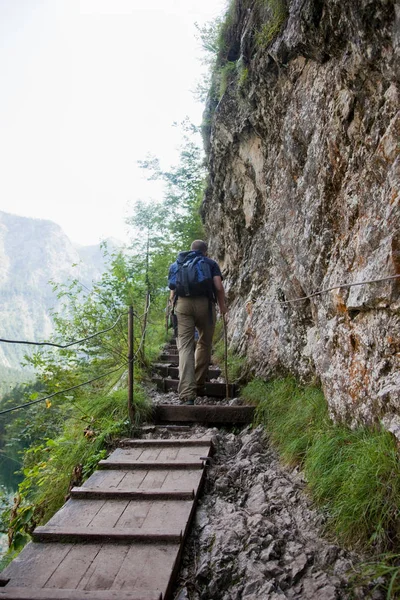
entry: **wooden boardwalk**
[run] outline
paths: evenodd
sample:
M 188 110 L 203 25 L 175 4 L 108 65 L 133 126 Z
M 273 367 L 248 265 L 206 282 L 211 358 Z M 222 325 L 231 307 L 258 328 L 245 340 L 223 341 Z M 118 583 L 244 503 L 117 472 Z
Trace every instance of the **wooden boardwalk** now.
M 70 498 L 45 526 L 37 527 L 33 534 L 33 539 L 20 554 L 0 575 L 0 600 L 170 600 L 175 576 L 178 570 L 184 542 L 195 510 L 195 504 L 204 479 L 206 461 L 212 451 L 211 438 L 204 437 L 199 439 L 189 438 L 138 440 L 126 440 L 105 460 L 99 462 L 98 469 L 81 487 L 72 489 Z M 192 406 L 174 405 L 159 405 L 154 407 L 153 418 L 154 423 L 176 423 L 169 426 L 170 430 L 182 431 L 190 429 L 178 423 L 227 424 L 246 424 L 253 421 L 255 407 L 211 405 Z M 176 346 L 171 345 L 161 357 L 153 381 L 164 391 L 177 388 L 179 359 Z M 226 384 L 209 381 L 220 376 L 220 369 L 210 367 L 205 389 L 207 395 L 225 397 Z M 232 384 L 228 389 L 232 398 L 237 391 Z M 157 426 L 143 427 L 144 433 Z
M 55 599 L 66 600 L 168 600 L 184 543 L 195 508 L 195 502 L 203 483 L 205 458 L 211 454 L 211 438 L 190 439 L 125 440 L 124 445 L 113 452 L 109 458 L 99 463 L 99 468 L 81 487 L 72 489 L 71 497 L 46 525 L 35 529 L 32 540 L 0 576 L 0 599 L 41 600 Z

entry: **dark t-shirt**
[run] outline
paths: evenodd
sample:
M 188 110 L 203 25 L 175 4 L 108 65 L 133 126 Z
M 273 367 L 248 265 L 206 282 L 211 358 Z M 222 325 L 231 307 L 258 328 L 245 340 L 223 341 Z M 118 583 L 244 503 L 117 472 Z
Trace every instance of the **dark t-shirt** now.
M 219 265 L 213 260 L 207 257 L 204 257 L 204 259 L 210 266 L 212 277 L 216 276 L 220 276 L 222 280 L 223 279 L 221 271 Z

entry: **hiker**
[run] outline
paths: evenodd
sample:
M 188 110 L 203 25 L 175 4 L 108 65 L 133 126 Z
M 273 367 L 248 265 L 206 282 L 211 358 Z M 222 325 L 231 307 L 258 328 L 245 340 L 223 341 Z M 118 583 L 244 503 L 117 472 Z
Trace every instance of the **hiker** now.
M 168 280 L 171 291 L 170 300 L 178 321 L 178 328 L 177 345 L 179 353 L 179 382 L 178 391 L 181 402 L 193 406 L 196 396 L 204 394 L 205 382 L 211 357 L 212 343 L 216 320 L 215 303 L 218 302 L 220 313 L 224 315 L 227 311 L 222 275 L 218 264 L 207 256 L 207 244 L 201 240 L 195 240 L 191 246 L 191 251 L 178 253 L 177 261 L 170 266 Z M 198 339 L 195 350 L 195 327 L 198 332 Z

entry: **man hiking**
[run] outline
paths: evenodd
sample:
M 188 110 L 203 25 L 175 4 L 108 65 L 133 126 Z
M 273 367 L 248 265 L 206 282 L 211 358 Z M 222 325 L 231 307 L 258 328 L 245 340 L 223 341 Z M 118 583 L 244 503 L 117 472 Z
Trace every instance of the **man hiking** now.
M 196 396 L 204 393 L 205 382 L 211 357 L 212 343 L 216 320 L 215 303 L 218 302 L 221 314 L 225 314 L 227 310 L 224 289 L 221 272 L 218 264 L 207 256 L 207 244 L 201 240 L 195 240 L 191 246 L 191 251 L 179 253 L 177 261 L 170 266 L 168 280 L 171 291 L 170 302 L 173 304 L 178 323 L 177 345 L 179 353 L 179 383 L 178 390 L 180 401 L 193 406 Z M 195 327 L 199 335 L 195 351 Z

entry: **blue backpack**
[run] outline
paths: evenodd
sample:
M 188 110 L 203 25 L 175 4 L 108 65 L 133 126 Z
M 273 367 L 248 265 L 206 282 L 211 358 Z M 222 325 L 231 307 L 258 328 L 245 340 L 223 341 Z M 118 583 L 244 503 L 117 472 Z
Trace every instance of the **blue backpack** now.
M 211 269 L 210 265 L 207 261 L 202 253 L 197 251 L 180 252 L 176 261 L 169 267 L 168 284 L 170 289 L 175 291 L 175 297 L 180 296 L 202 296 L 213 297 L 213 285 Z

